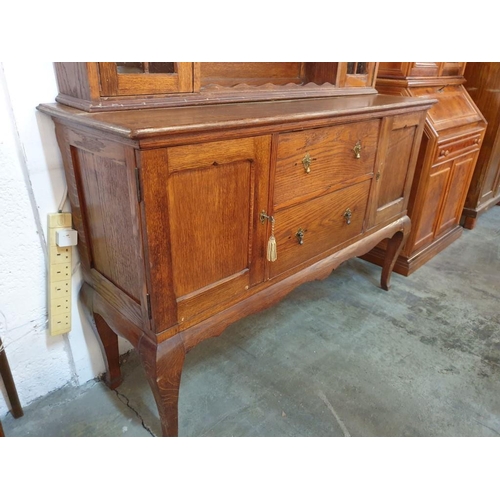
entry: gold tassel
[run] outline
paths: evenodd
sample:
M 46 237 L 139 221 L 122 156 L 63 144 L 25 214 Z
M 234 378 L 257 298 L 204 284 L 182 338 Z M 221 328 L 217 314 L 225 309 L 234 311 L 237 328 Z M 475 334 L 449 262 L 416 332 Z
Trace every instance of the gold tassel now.
M 271 235 L 268 241 L 267 252 L 267 260 L 271 262 L 273 262 L 277 260 L 277 248 L 276 241 L 274 235 Z
M 277 260 L 277 247 L 276 240 L 274 234 L 274 228 L 275 222 L 274 217 L 270 217 L 271 225 L 271 235 L 268 241 L 267 252 L 267 260 L 271 262 L 273 262 Z

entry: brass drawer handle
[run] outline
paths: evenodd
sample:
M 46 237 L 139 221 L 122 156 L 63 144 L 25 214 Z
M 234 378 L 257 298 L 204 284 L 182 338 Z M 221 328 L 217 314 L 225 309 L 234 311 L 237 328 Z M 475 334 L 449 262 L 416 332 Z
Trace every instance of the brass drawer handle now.
M 305 173 L 309 174 L 311 170 L 310 167 L 313 160 L 314 159 L 310 157 L 309 153 L 306 153 L 303 159 L 302 158 L 302 163 L 304 167 Z
M 355 152 L 355 157 L 356 159 L 360 159 L 361 157 L 361 153 L 362 147 L 361 142 L 362 141 L 358 140 L 353 148 L 354 154 Z
M 474 140 L 474 144 L 480 144 L 481 140 L 480 138 L 477 138 Z
M 295 235 L 297 237 L 299 245 L 303 245 L 304 241 L 304 235 L 305 233 L 303 229 L 301 228 L 300 227 Z
M 440 153 L 440 157 L 445 157 L 449 154 L 449 150 L 442 150 Z
M 350 209 L 351 208 L 347 208 L 344 213 L 343 216 L 346 221 L 347 225 L 350 225 L 351 221 L 352 213 Z

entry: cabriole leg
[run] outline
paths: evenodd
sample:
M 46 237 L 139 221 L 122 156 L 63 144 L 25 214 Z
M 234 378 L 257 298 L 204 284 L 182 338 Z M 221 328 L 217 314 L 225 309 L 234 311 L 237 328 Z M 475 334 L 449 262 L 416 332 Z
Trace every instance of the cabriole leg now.
M 178 401 L 181 376 L 185 355 L 184 346 L 179 336 L 175 336 L 159 344 L 154 344 L 152 340 L 143 338 L 138 348 L 143 365 L 158 408 L 163 436 L 173 437 L 178 435 Z
M 106 372 L 104 380 L 107 386 L 111 389 L 116 389 L 121 384 L 122 379 L 119 361 L 119 356 L 118 337 L 101 316 L 97 313 L 93 313 L 95 323 L 98 334 L 98 337 L 105 362 L 106 368 Z
M 388 240 L 381 277 L 381 288 L 387 291 L 390 289 L 390 280 L 393 269 L 397 259 L 405 241 L 405 235 L 401 230 L 393 235 L 393 237 Z

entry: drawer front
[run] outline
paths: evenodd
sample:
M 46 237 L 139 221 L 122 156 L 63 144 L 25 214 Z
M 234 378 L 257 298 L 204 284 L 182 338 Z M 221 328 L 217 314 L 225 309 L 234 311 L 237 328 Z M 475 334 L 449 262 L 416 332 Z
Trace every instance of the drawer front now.
M 437 150 L 435 156 L 435 162 L 447 161 L 449 159 L 465 152 L 474 151 L 479 149 L 481 142 L 481 133 L 477 133 L 477 134 L 469 136 L 465 138 L 460 138 L 444 142 L 438 144 Z
M 380 120 L 376 119 L 368 121 L 304 131 L 280 134 L 278 144 L 274 198 L 275 209 L 322 194 L 330 189 L 363 175 L 373 173 L 380 124 Z
M 277 260 L 270 264 L 270 276 L 274 277 L 292 268 L 357 236 L 362 233 L 370 185 L 371 180 L 367 180 L 357 184 L 275 213 L 275 235 L 277 243 Z

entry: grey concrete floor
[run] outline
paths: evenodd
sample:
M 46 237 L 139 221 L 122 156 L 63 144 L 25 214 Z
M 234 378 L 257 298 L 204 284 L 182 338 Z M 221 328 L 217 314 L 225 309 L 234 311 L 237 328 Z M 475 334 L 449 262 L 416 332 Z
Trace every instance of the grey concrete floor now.
M 379 286 L 380 268 L 359 259 L 354 259 L 342 265 L 325 280 L 303 284 L 276 306 L 242 320 L 231 326 L 219 337 L 205 341 L 188 353 L 184 366 L 179 405 L 179 435 L 187 436 L 500 436 L 500 207 L 494 207 L 480 218 L 478 225 L 409 277 L 393 274 L 391 292 L 384 292 Z M 7 436 L 148 436 L 161 434 L 155 403 L 136 355 L 133 351 L 123 357 L 124 383 L 115 391 L 110 391 L 101 381 L 92 381 L 79 388 L 66 387 L 39 400 L 25 408 L 25 416 L 16 420 L 9 414 L 2 420 Z

